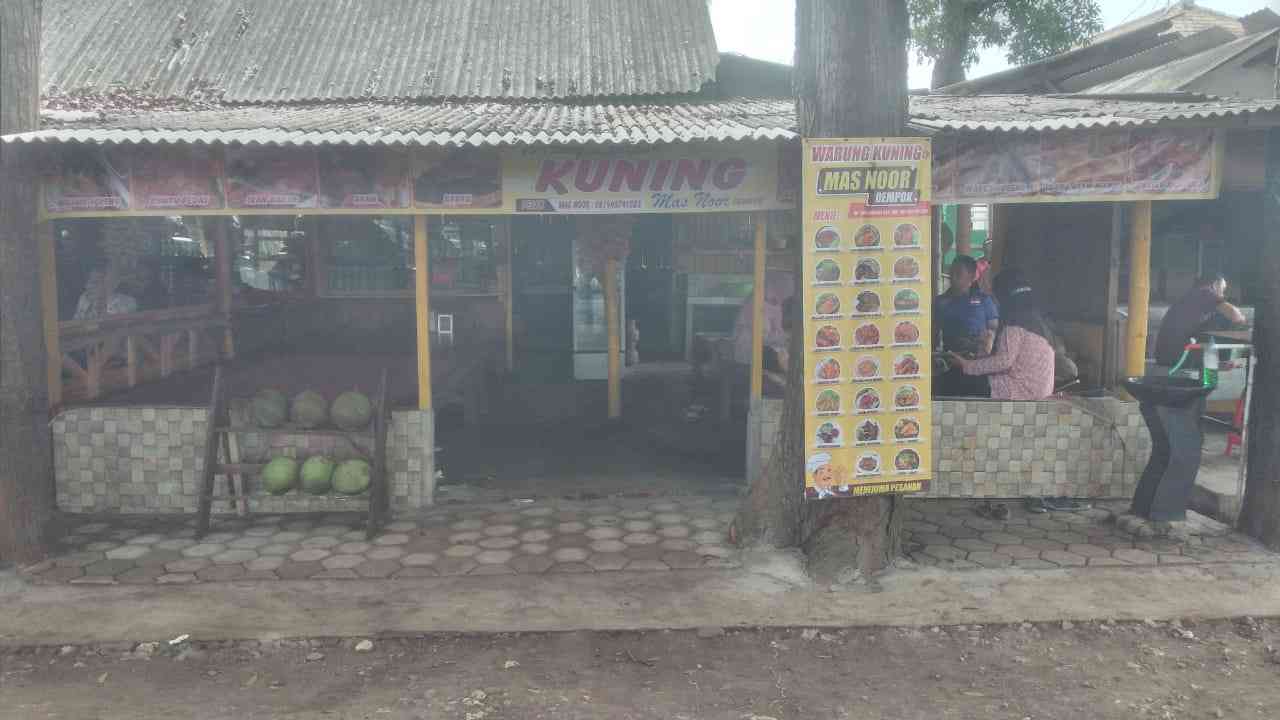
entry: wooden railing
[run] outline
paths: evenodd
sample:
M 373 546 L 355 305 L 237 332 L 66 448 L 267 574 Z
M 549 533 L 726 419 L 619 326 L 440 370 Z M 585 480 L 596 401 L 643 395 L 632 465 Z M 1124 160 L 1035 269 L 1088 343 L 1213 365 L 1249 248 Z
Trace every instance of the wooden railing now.
M 206 352 L 206 361 L 230 354 L 229 321 L 210 304 L 181 308 L 147 311 L 89 321 L 67 321 L 59 324 L 59 347 L 61 367 L 70 373 L 72 381 L 62 392 L 63 399 L 93 400 L 101 396 L 105 390 L 116 387 L 134 387 L 142 380 L 155 377 L 168 378 L 176 369 L 193 369 L 201 364 L 202 335 L 213 331 L 216 341 Z

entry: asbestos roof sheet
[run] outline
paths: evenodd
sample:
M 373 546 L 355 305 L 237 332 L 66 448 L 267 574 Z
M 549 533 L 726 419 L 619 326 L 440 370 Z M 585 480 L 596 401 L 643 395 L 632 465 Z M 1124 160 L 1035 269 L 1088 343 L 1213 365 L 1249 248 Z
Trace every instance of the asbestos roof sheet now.
M 1090 87 L 1087 92 L 1098 94 L 1108 93 L 1163 92 L 1182 90 L 1208 73 L 1244 54 L 1265 46 L 1274 47 L 1278 29 L 1243 37 L 1221 46 L 1204 51 L 1191 56 L 1170 62 Z
M 163 110 L 112 115 L 97 112 L 45 110 L 42 130 L 5 136 L 4 143 L 165 143 L 273 145 L 436 145 L 440 146 L 622 144 L 791 139 L 799 136 L 791 99 L 738 97 L 717 100 L 693 99 L 636 104 L 516 103 L 486 102 L 416 104 L 344 103 L 295 106 L 254 106 L 199 110 Z M 1177 93 L 1120 97 L 1089 95 L 1058 95 L 912 96 L 908 129 L 923 133 L 978 132 L 1045 132 L 1093 128 L 1121 128 L 1185 122 L 1210 126 L 1229 118 L 1268 115 L 1271 122 L 1280 121 L 1280 100 L 1217 99 Z
M 6 137 L 5 142 L 160 143 L 239 143 L 249 145 L 502 145 L 627 144 L 796 138 L 793 100 L 763 98 L 732 98 L 639 104 L 512 103 L 480 102 L 419 104 L 349 103 L 296 106 L 253 106 L 200 110 L 165 110 L 112 116 L 84 111 L 45 111 L 43 130 Z
M 706 0 L 43 0 L 41 86 L 45 96 L 103 93 L 117 89 L 153 97 L 237 103 L 458 98 L 583 98 L 690 93 L 714 79 L 718 56 Z
M 1038 132 L 1096 128 L 1117 128 L 1158 125 L 1170 122 L 1190 121 L 1210 125 L 1223 119 L 1261 114 L 1274 114 L 1280 111 L 1280 100 L 1217 99 L 1190 95 L 1112 97 L 1068 94 L 1064 95 L 1048 95 L 916 96 L 911 99 L 911 125 L 926 132 Z
M 1186 36 L 1213 27 L 1222 28 L 1238 37 L 1246 33 L 1240 18 L 1231 15 L 1179 0 L 1169 6 L 1108 29 L 1091 38 L 1090 43 L 1097 43 L 1168 20 L 1172 23 L 1170 31 Z

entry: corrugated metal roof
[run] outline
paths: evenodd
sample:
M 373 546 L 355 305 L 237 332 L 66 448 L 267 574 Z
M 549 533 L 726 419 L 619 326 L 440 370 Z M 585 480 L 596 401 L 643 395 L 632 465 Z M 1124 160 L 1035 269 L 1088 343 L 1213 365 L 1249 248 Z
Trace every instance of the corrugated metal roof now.
M 459 102 L 428 104 L 351 103 L 293 106 L 246 106 L 212 110 L 147 112 L 110 117 L 88 112 L 45 112 L 45 130 L 4 137 L 6 142 L 152 143 L 224 143 L 302 145 L 482 145 L 625 144 L 795 138 L 794 102 L 786 99 L 734 98 L 714 101 L 658 102 L 634 105 L 610 104 Z
M 1243 35 L 1245 31 L 1240 19 L 1228 14 L 1195 5 L 1193 2 L 1179 2 L 1103 31 L 1090 39 L 1091 44 L 1101 42 L 1168 20 L 1172 23 L 1171 31 L 1187 36 L 1211 27 L 1218 27 L 1226 30 L 1238 37 Z
M 714 77 L 718 56 L 706 0 L 44 0 L 41 70 L 44 94 L 105 92 L 116 86 L 140 95 L 241 103 L 376 99 L 508 98 L 515 99 L 655 95 L 695 92 Z
M 1210 123 L 1220 119 L 1280 111 L 1280 100 L 1216 99 L 1188 95 L 1183 98 L 1136 97 L 1131 99 L 1085 95 L 1007 95 L 961 96 L 930 95 L 911 97 L 911 125 L 926 132 L 1027 132 L 1148 126 L 1177 121 L 1199 121 Z
M 1201 77 L 1242 54 L 1248 53 L 1261 46 L 1274 45 L 1276 36 L 1280 30 L 1272 30 L 1240 38 L 1221 46 L 1204 51 L 1195 55 L 1125 76 L 1112 81 L 1098 84 L 1088 88 L 1088 92 L 1100 94 L 1111 93 L 1162 92 L 1182 90 Z
M 43 130 L 3 137 L 4 143 L 233 143 L 273 145 L 505 145 L 630 144 L 797 138 L 793 101 L 779 98 L 731 98 L 722 100 L 689 100 L 630 105 L 621 104 L 521 103 L 480 102 L 415 104 L 358 103 L 293 106 L 255 106 L 189 111 L 170 110 L 109 116 L 88 112 L 46 111 Z M 1280 100 L 1215 99 L 1183 93 L 1132 96 L 1062 95 L 911 96 L 909 128 L 919 132 L 1031 132 L 1161 125 L 1173 121 L 1198 121 L 1209 126 L 1220 119 L 1269 114 L 1269 121 L 1280 121 Z

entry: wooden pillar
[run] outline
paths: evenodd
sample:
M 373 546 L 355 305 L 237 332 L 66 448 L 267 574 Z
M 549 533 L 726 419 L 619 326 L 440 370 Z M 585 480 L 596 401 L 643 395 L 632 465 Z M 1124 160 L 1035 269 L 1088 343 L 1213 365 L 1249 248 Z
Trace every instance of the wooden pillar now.
M 754 219 L 754 257 L 753 262 L 754 284 L 752 314 L 752 347 L 750 375 L 750 402 L 752 408 L 758 407 L 763 395 L 763 363 L 765 284 L 767 259 L 766 250 L 766 242 L 767 224 L 763 215 L 757 215 Z
M 429 285 L 429 253 L 427 219 L 426 215 L 416 215 L 414 220 L 415 307 L 416 311 L 417 367 L 419 393 L 418 410 L 428 411 L 432 409 L 430 328 Z
M 215 264 L 216 308 L 221 320 L 226 323 L 223 330 L 222 356 L 225 361 L 234 359 L 235 351 L 233 330 L 231 322 L 232 298 L 232 251 L 228 228 L 230 218 L 222 217 L 209 217 L 204 219 L 206 235 L 211 235 L 214 243 Z
M 514 331 L 513 318 L 514 294 L 513 239 L 508 225 L 504 234 L 505 255 L 506 253 L 503 289 L 504 293 L 505 365 L 507 372 L 514 372 Z
M 1125 372 L 1126 376 L 1135 377 L 1145 375 L 1149 314 L 1151 233 L 1152 229 L 1152 201 L 1139 201 L 1132 204 L 1130 223 L 1130 263 L 1128 317 Z
M 56 257 L 56 239 L 51 221 L 44 221 L 37 226 L 36 239 L 39 246 L 40 276 L 40 290 L 43 326 L 47 354 L 46 365 L 50 414 L 62 404 L 62 385 L 61 381 L 62 355 L 60 348 L 58 295 L 57 290 Z
M 604 289 L 608 336 L 608 417 L 613 420 L 622 416 L 620 332 L 618 274 L 619 262 L 616 258 L 610 258 L 606 263 Z
M 1122 356 L 1124 345 L 1120 336 L 1118 308 L 1119 304 L 1119 272 L 1122 259 L 1122 244 L 1124 240 L 1124 203 L 1112 203 L 1112 216 L 1110 236 L 1107 241 L 1106 293 L 1103 326 L 1102 385 L 1107 388 L 1113 388 L 1118 385 L 1124 366 Z

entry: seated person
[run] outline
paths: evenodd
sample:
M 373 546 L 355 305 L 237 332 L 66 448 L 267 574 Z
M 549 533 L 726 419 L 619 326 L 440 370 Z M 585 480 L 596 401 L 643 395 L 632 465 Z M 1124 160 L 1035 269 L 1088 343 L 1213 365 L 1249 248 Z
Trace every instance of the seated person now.
M 1171 306 L 1163 318 L 1156 341 L 1155 356 L 1157 364 L 1168 367 L 1176 365 L 1184 350 L 1193 337 L 1209 328 L 1209 324 L 1219 317 L 1237 325 L 1246 324 L 1246 319 L 1241 311 L 1225 299 L 1226 279 L 1219 273 L 1209 273 L 1197 279 L 1196 286 Z M 1188 366 L 1199 367 L 1199 357 L 1192 357 Z
M 941 347 L 950 353 L 972 358 L 988 354 L 1000 316 L 992 298 L 984 293 L 976 283 L 978 266 L 974 258 L 959 254 L 952 263 L 950 271 L 951 288 L 935 300 L 933 325 L 935 336 L 935 348 Z M 987 378 L 980 376 L 968 376 L 953 367 L 938 375 L 934 385 L 934 394 L 938 396 L 965 397 L 987 397 L 990 392 Z
M 974 359 L 955 353 L 948 353 L 952 366 L 969 376 L 986 376 L 990 384 L 990 398 L 998 400 L 1039 400 L 1047 398 L 1054 393 L 1055 355 L 1051 332 L 1037 305 L 1032 289 L 1014 269 L 1007 269 L 995 278 L 994 287 L 1001 311 L 1001 319 L 991 356 Z
M 788 365 L 789 332 L 793 319 L 788 313 L 795 314 L 794 303 L 789 303 L 794 291 L 794 278 L 790 272 L 771 271 L 766 274 L 764 301 L 763 366 L 766 390 L 771 395 L 779 394 L 785 386 L 785 376 Z M 754 292 L 741 307 L 734 329 L 734 362 L 749 369 L 751 364 L 752 319 Z

